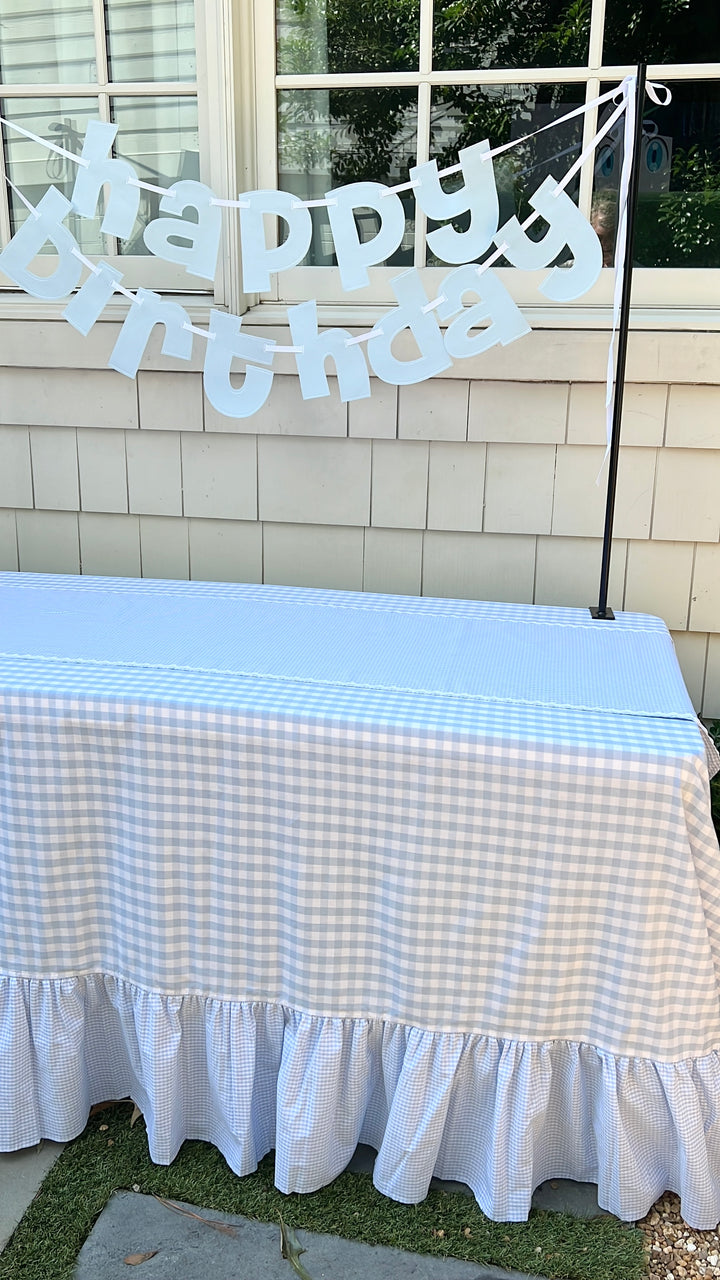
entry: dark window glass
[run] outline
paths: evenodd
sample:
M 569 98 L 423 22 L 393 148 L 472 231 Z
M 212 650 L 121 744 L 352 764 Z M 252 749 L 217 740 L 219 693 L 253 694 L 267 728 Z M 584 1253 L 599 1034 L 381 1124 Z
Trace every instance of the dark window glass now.
M 720 5 L 717 0 L 634 0 L 630 6 L 626 0 L 606 0 L 604 47 L 602 58 L 605 65 L 636 63 L 643 60 L 658 63 L 689 63 L 720 60 Z
M 304 200 L 321 199 L 331 188 L 356 181 L 375 181 L 396 185 L 408 180 L 410 166 L 416 163 L 417 141 L 417 97 L 415 89 L 402 88 L 319 90 L 291 90 L 278 93 L 278 186 Z M 303 265 L 336 265 L 326 209 L 313 209 L 313 243 Z M 414 203 L 411 191 L 402 195 L 407 217 L 406 230 L 402 244 L 390 261 L 392 265 L 413 265 Z M 355 214 L 362 241 L 373 237 L 379 228 L 377 215 L 369 210 Z
M 434 35 L 434 66 L 438 69 L 470 69 L 500 67 L 578 66 L 587 64 L 590 26 L 590 0 L 516 0 L 513 4 L 499 3 L 495 0 L 435 0 Z
M 418 69 L 419 31 L 419 0 L 277 0 L 277 70 L 282 74 L 407 71 Z
M 720 82 L 675 82 L 670 85 L 674 97 L 669 107 L 660 107 L 646 99 L 640 174 L 634 261 L 639 267 L 720 267 Z M 622 121 L 596 153 L 592 219 L 604 246 L 607 263 L 612 264 L 620 172 L 622 161 Z
M 457 161 L 460 148 L 488 138 L 491 148 L 529 134 L 579 106 L 583 100 L 580 86 L 536 85 L 444 87 L 433 91 L 431 126 L 431 156 L 437 159 L 439 169 L 449 167 Z M 533 211 L 527 200 L 549 175 L 560 181 L 581 152 L 583 117 L 577 117 L 510 149 L 493 160 L 500 207 L 500 226 L 515 213 L 521 221 Z M 548 228 L 544 220 L 539 219 L 528 231 L 529 237 L 540 239 Z M 442 180 L 447 191 L 455 189 L 463 182 L 460 174 Z M 580 176 L 576 174 L 567 187 L 567 194 L 576 200 Z M 466 230 L 469 214 L 451 222 L 457 231 Z M 439 265 L 430 251 L 427 258 L 428 265 Z M 437 224 L 429 220 L 427 230 L 432 231 Z M 496 265 L 508 265 L 501 258 Z

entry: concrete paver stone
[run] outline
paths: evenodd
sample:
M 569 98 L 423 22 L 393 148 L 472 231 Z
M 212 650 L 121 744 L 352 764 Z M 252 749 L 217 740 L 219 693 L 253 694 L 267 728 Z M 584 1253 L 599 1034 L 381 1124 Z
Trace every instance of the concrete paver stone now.
M 0 1154 L 0 1250 L 4 1247 L 40 1187 L 43 1180 L 63 1149 L 63 1144 L 44 1140 L 36 1146 L 9 1153 Z
M 222 1214 L 181 1203 L 181 1208 L 235 1228 L 235 1236 L 220 1232 L 195 1218 L 173 1211 L 154 1198 L 131 1192 L 117 1192 L 111 1197 L 79 1254 L 74 1280 L 127 1280 L 132 1273 L 125 1258 L 157 1251 L 135 1274 L 146 1280 L 228 1280 L 294 1280 L 297 1274 L 290 1261 L 281 1257 L 279 1224 L 259 1223 L 240 1216 Z M 296 1237 L 305 1251 L 299 1259 L 312 1280 L 538 1280 L 517 1273 L 453 1259 L 443 1259 L 350 1241 L 334 1236 L 298 1231 Z
M 174 1213 L 152 1197 L 120 1191 L 111 1198 L 80 1253 L 75 1280 L 110 1280 L 131 1274 L 124 1257 L 158 1250 L 142 1264 L 142 1280 L 206 1280 L 209 1267 L 214 1271 L 213 1280 L 292 1280 L 294 1273 L 290 1261 L 280 1258 L 279 1225 L 263 1224 L 184 1205 L 198 1215 L 235 1226 L 237 1236 L 222 1233 L 193 1218 Z M 348 1241 L 338 1237 L 298 1232 L 298 1238 L 307 1251 L 300 1260 L 313 1280 L 534 1280 L 517 1273 L 453 1259 L 442 1259 Z M 3 1248 L 64 1146 L 48 1141 L 22 1151 L 0 1155 L 0 1249 Z M 595 1186 L 558 1179 L 543 1184 L 533 1195 L 533 1207 L 570 1213 L 577 1218 L 590 1218 L 601 1215 Z M 348 1170 L 371 1172 L 376 1155 L 372 1148 L 360 1145 L 349 1163 Z M 433 1187 L 450 1192 L 458 1191 L 473 1196 L 464 1184 L 433 1179 Z

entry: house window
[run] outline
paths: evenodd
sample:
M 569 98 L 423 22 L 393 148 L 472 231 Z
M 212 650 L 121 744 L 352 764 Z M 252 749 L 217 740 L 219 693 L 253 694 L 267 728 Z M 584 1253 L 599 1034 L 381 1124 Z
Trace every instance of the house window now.
M 251 188 L 282 188 L 305 200 L 320 199 L 335 186 L 367 178 L 394 186 L 407 180 L 410 167 L 433 158 L 450 167 L 461 148 L 489 137 L 492 146 L 516 141 L 594 99 L 633 70 L 640 55 L 650 59 L 649 76 L 670 85 L 674 101 L 664 109 L 646 100 L 636 255 L 635 303 L 716 307 L 720 288 L 720 7 L 712 0 L 553 0 L 335 0 L 3 0 L 0 22 L 0 113 L 8 120 L 73 152 L 80 152 L 87 121 L 96 118 L 118 125 L 114 154 L 131 161 L 142 181 L 164 188 L 180 178 L 199 177 L 227 200 Z M 370 285 L 346 295 L 341 288 L 326 209 L 312 209 L 313 237 L 305 262 L 276 276 L 271 292 L 259 298 L 242 296 L 237 210 L 227 210 L 214 299 L 235 309 L 314 298 L 337 306 L 394 305 L 390 279 L 411 265 L 438 278 L 449 268 L 435 259 L 427 242 L 434 225 L 405 192 L 405 234 L 390 260 L 372 270 Z M 562 177 L 607 116 L 607 103 L 548 130 L 494 158 L 501 220 L 528 211 L 528 199 L 547 176 Z M 146 252 L 143 227 L 157 215 L 159 195 L 142 189 L 139 219 L 129 240 L 118 241 L 100 232 L 101 208 L 96 219 L 67 218 L 84 253 L 116 261 L 130 286 L 208 292 L 208 285 Z M 619 124 L 567 188 L 603 239 L 607 267 L 611 265 L 621 152 Z M 2 173 L 34 205 L 51 183 L 70 197 L 77 172 L 73 163 L 3 124 Z M 498 270 L 517 302 L 552 310 L 531 277 L 500 262 Z M 6 243 L 28 213 L 11 185 L 0 183 L 0 242 Z M 606 305 L 612 297 L 612 271 L 608 269 L 579 306 Z M 378 217 L 361 209 L 356 216 L 361 237 L 373 237 Z M 268 218 L 268 238 L 279 232 Z
M 407 181 L 410 166 L 436 157 L 441 168 L 455 163 L 459 148 L 489 137 L 492 146 L 519 139 L 595 98 L 633 72 L 640 56 L 650 61 L 649 75 L 671 87 L 674 101 L 667 109 L 646 101 L 636 255 L 646 301 L 710 302 L 720 267 L 720 11 L 715 0 L 607 0 L 520 0 L 510 6 L 483 0 L 274 0 L 255 0 L 259 56 L 259 186 L 279 186 L 311 201 L 342 183 L 371 179 L 393 185 Z M 561 178 L 613 108 L 606 103 L 509 150 L 494 160 L 502 220 L 529 212 L 528 198 L 548 174 Z M 603 240 L 606 265 L 611 266 L 622 143 L 622 120 L 568 188 Z M 305 263 L 279 277 L 274 297 L 294 300 L 312 293 L 329 301 L 339 295 L 327 210 L 313 210 L 314 235 Z M 387 295 L 387 278 L 404 267 L 438 268 L 426 240 L 432 228 L 408 191 L 403 196 L 407 228 L 401 246 L 367 289 L 355 291 L 349 300 L 359 303 Z M 533 290 L 523 273 L 504 271 L 516 296 L 529 302 Z M 357 218 L 360 236 L 373 237 L 377 225 L 370 212 Z M 611 280 L 596 285 L 590 301 L 608 301 Z
M 88 120 L 99 119 L 119 126 L 113 155 L 129 160 L 142 181 L 163 188 L 180 178 L 199 178 L 198 107 L 194 0 L 3 0 L 0 22 L 0 113 L 9 121 L 74 153 L 80 153 Z M 101 210 L 93 220 L 70 215 L 67 224 L 85 253 L 116 260 L 128 282 L 136 281 L 154 287 L 183 286 L 176 269 L 151 257 L 143 241 L 143 227 L 156 216 L 160 195 L 142 189 L 138 217 L 132 237 L 121 242 L 100 232 Z M 3 124 L 2 173 L 35 206 L 51 183 L 70 199 L 77 170 L 74 162 L 51 151 Z M 5 243 L 29 213 L 11 185 L 0 181 L 0 229 Z

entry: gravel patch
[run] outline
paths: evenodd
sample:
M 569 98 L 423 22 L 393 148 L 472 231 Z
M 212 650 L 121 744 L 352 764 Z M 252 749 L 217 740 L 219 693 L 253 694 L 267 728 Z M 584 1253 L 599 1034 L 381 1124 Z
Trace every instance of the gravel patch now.
M 653 1280 L 695 1280 L 699 1277 L 720 1278 L 720 1237 L 718 1230 L 702 1231 L 691 1228 L 683 1221 L 680 1211 L 680 1198 L 672 1193 L 665 1193 L 656 1203 L 648 1215 L 636 1225 L 644 1232 L 646 1249 L 648 1256 L 648 1276 Z

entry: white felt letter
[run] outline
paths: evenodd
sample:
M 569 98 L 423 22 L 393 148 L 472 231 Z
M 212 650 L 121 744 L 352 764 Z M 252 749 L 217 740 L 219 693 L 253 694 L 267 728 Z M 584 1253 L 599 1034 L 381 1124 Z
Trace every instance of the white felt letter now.
M 530 198 L 529 203 L 550 224 L 547 232 L 540 241 L 532 241 L 522 229 L 516 217 L 511 218 L 498 232 L 495 238 L 498 245 L 505 244 L 504 255 L 514 266 L 526 270 L 535 270 L 547 266 L 568 246 L 574 258 L 572 266 L 554 268 L 540 287 L 540 292 L 557 301 L 569 301 L 584 295 L 596 281 L 602 268 L 602 248 L 596 233 L 582 213 L 564 191 L 558 191 L 556 181 L 549 176 Z
M 77 285 L 81 272 L 81 261 L 71 252 L 79 247 L 75 239 L 62 221 L 73 208 L 60 191 L 51 186 L 44 194 L 34 213 L 31 212 L 0 255 L 0 270 L 30 295 L 49 301 L 65 298 Z M 29 270 L 28 266 L 48 240 L 58 252 L 57 266 L 50 276 L 40 276 Z
M 208 340 L 203 379 L 205 395 L 216 410 L 226 416 L 234 418 L 246 418 L 257 412 L 268 399 L 273 381 L 273 371 L 250 365 L 246 367 L 242 388 L 235 388 L 230 381 L 231 363 L 234 357 L 269 365 L 273 358 L 273 353 L 265 349 L 268 344 L 265 339 L 241 333 L 242 317 L 211 309 L 209 331 L 215 338 Z
M 94 216 L 101 188 L 107 183 L 111 187 L 102 224 L 102 232 L 126 239 L 131 235 L 137 215 L 139 203 L 139 189 L 128 181 L 138 179 L 135 170 L 128 162 L 108 156 L 117 132 L 118 125 L 92 120 L 88 124 L 83 145 L 82 157 L 90 163 L 85 167 L 79 166 L 72 194 L 72 203 L 75 210 L 82 216 L 90 218 Z
M 182 359 L 191 359 L 193 335 L 185 326 L 190 324 L 187 312 L 177 303 L 167 301 L 154 292 L 139 288 L 136 295 L 137 301 L 131 305 L 108 362 L 108 366 L 129 377 L 134 378 L 153 327 L 159 323 L 164 326 L 165 332 L 161 350 L 163 354 Z
M 220 241 L 222 217 L 221 208 L 211 203 L 214 198 L 212 190 L 204 184 L 190 180 L 175 182 L 166 195 L 160 200 L 159 210 L 177 215 L 173 217 L 155 219 L 146 226 L 143 236 L 144 242 L 153 254 L 166 261 L 183 265 L 188 273 L 210 280 L 214 279 Z M 183 219 L 182 215 L 189 206 L 199 213 L 196 223 Z M 172 243 L 172 238 L 189 239 L 190 246 Z
M 241 194 L 241 199 L 250 205 L 240 211 L 243 287 L 247 293 L 262 293 L 270 290 L 270 274 L 296 266 L 307 253 L 312 238 L 312 221 L 309 209 L 298 205 L 297 197 L 280 190 L 259 190 Z M 287 223 L 288 233 L 284 244 L 274 248 L 267 248 L 263 220 L 265 213 L 278 215 Z
M 368 357 L 373 370 L 381 380 L 394 385 L 408 385 L 424 381 L 451 366 L 452 362 L 445 349 L 441 331 L 433 314 L 425 309 L 428 301 L 417 270 L 412 269 L 391 280 L 391 286 L 401 306 L 386 314 L 374 327 L 373 336 L 368 343 Z M 411 332 L 420 353 L 416 359 L 400 360 L 392 352 L 393 341 L 405 328 Z
M 421 182 L 415 191 L 417 202 L 427 216 L 437 221 L 454 219 L 466 212 L 470 212 L 470 224 L 466 231 L 460 232 L 448 225 L 430 232 L 427 237 L 428 244 L 437 257 L 448 263 L 468 263 L 479 257 L 490 245 L 497 229 L 499 206 L 492 161 L 481 158 L 489 151 L 489 141 L 483 141 L 458 151 L 465 185 L 460 190 L 449 193 L 442 189 L 435 160 L 410 168 L 411 179 Z
M 445 299 L 438 309 L 438 318 L 446 320 L 461 310 L 461 315 L 449 325 L 445 337 L 445 348 L 453 358 L 460 359 L 478 354 L 499 343 L 504 346 L 529 332 L 531 328 L 503 285 L 489 268 L 480 277 L 474 265 L 464 265 L 451 272 L 443 281 L 438 291 Z M 475 294 L 481 301 L 465 309 L 463 300 L 466 293 Z M 470 330 L 489 319 L 490 324 L 471 337 Z
M 401 243 L 405 227 L 405 212 L 399 196 L 382 184 L 373 182 L 357 182 L 326 193 L 326 198 L 331 201 L 328 212 L 343 290 L 350 291 L 366 286 L 369 280 L 367 268 L 389 259 Z M 360 242 L 354 216 L 355 210 L 369 208 L 379 215 L 380 227 L 371 240 Z
M 329 395 L 330 391 L 324 366 L 327 357 L 331 357 L 335 363 L 341 400 L 345 402 L 370 397 L 370 382 L 365 358 L 358 344 L 346 345 L 351 336 L 346 330 L 337 328 L 318 333 L 316 300 L 311 300 L 288 309 L 288 315 L 294 345 L 304 349 L 295 356 L 303 399 L 310 399 Z
M 123 277 L 123 273 L 106 262 L 100 262 L 94 272 L 90 274 L 79 291 L 70 300 L 63 312 L 63 317 L 84 336 L 88 334 Z

